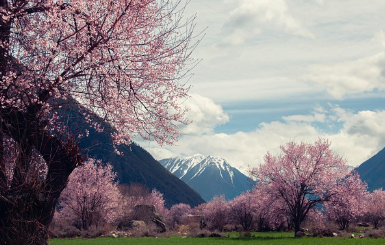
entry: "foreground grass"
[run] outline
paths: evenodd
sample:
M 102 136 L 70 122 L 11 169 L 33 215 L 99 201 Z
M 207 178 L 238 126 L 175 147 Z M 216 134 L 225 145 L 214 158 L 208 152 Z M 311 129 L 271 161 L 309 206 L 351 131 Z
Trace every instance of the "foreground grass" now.
M 269 232 L 259 233 L 253 233 L 253 238 L 239 238 L 238 233 L 224 234 L 225 235 L 230 235 L 230 238 L 181 238 L 178 236 L 173 236 L 169 238 L 150 238 L 146 237 L 142 238 L 108 238 L 86 239 L 53 239 L 48 242 L 49 245 L 128 245 L 132 244 L 143 245 L 150 245 L 154 244 L 159 245 L 164 245 L 168 244 L 175 245 L 179 244 L 188 245 L 247 245 L 251 244 L 266 245 L 273 245 L 277 244 L 282 245 L 341 245 L 366 245 L 385 244 L 385 239 L 379 239 L 365 238 L 361 239 L 341 238 L 293 238 L 293 233 L 287 232 L 279 233 L 281 232 Z

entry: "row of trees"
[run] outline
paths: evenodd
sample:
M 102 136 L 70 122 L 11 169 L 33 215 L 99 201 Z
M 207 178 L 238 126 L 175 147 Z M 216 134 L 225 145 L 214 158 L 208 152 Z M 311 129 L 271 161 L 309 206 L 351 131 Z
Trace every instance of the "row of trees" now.
M 187 224 L 194 216 L 203 222 L 201 224 L 212 230 L 223 230 L 227 224 L 232 227 L 240 227 L 244 230 L 272 230 L 287 229 L 294 230 L 297 235 L 304 222 L 312 222 L 321 229 L 327 220 L 335 222 L 341 230 L 348 228 L 351 222 L 361 219 L 370 222 L 377 229 L 385 217 L 385 191 L 379 190 L 369 193 L 366 185 L 360 179 L 358 174 L 353 171 L 349 171 L 344 160 L 330 150 L 330 142 L 321 139 L 312 144 L 290 142 L 281 148 L 282 152 L 279 156 L 266 155 L 264 164 L 252 170 L 251 174 L 258 179 L 258 184 L 250 191 L 242 194 L 233 200 L 227 201 L 224 196 L 215 197 L 209 202 L 192 209 L 188 204 L 179 204 L 167 209 L 161 193 L 154 190 L 150 192 L 138 184 L 119 187 L 114 180 L 115 176 L 110 166 L 103 166 L 92 160 L 74 171 L 67 188 L 63 192 L 58 212 L 58 218 L 65 219 L 80 229 L 87 229 L 92 225 L 117 222 L 129 218 L 132 211 L 137 204 L 151 204 L 156 206 L 158 211 L 164 216 L 170 228 L 175 228 L 182 224 Z
M 232 219 L 237 221 L 245 230 L 251 229 L 255 223 L 258 229 L 279 229 L 283 227 L 294 229 L 296 236 L 301 229 L 301 225 L 306 221 L 312 220 L 317 224 L 323 224 L 325 220 L 331 220 L 336 222 L 340 229 L 346 229 L 352 221 L 358 218 L 364 218 L 371 222 L 376 229 L 385 216 L 385 206 L 384 191 L 378 189 L 372 193 L 367 192 L 367 185 L 360 180 L 358 173 L 349 170 L 345 160 L 330 149 L 330 142 L 320 139 L 313 143 L 303 143 L 290 142 L 285 145 L 281 146 L 281 154 L 275 156 L 269 153 L 265 156 L 264 163 L 251 171 L 251 175 L 257 179 L 258 183 L 252 191 L 241 195 L 228 203 L 227 211 L 224 199 L 215 199 L 206 205 L 206 208 L 215 209 L 207 217 L 215 228 L 222 227 L 226 222 L 217 222 L 221 213 L 232 213 Z M 221 200 L 220 208 L 213 204 Z M 230 216 L 221 218 L 229 220 Z
M 216 197 L 210 202 L 197 208 L 202 211 L 203 217 L 210 229 L 225 230 L 228 226 L 231 229 L 238 227 L 237 229 L 266 231 L 277 230 L 295 230 L 295 225 L 291 211 L 282 200 L 273 201 L 272 197 L 267 193 L 262 193 L 255 189 L 255 190 L 245 193 L 232 200 L 227 202 L 223 196 Z M 340 230 L 345 230 L 351 223 L 360 221 L 370 223 L 376 230 L 385 219 L 385 191 L 381 190 L 377 190 L 372 193 L 366 193 L 362 202 L 352 201 L 344 201 L 340 202 L 338 197 L 323 205 L 309 211 L 301 223 L 313 228 L 322 229 L 326 229 L 332 221 L 338 226 Z M 220 206 L 215 205 L 220 204 Z

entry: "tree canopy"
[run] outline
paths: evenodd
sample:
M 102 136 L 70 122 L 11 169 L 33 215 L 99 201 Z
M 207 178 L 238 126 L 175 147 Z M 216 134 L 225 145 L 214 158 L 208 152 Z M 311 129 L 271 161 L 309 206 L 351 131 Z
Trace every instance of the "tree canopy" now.
M 256 187 L 271 195 L 272 199 L 277 199 L 282 201 L 288 213 L 296 233 L 300 230 L 301 223 L 304 221 L 309 212 L 318 205 L 331 200 L 339 191 L 339 187 L 341 183 L 349 173 L 345 160 L 330 149 L 330 143 L 326 140 L 320 139 L 313 143 L 303 143 L 290 142 L 280 147 L 282 152 L 278 157 L 268 153 L 265 157 L 265 162 L 251 172 L 259 181 Z
M 90 111 L 114 127 L 116 132 L 113 136 L 114 144 L 127 143 L 136 135 L 155 140 L 161 144 L 174 142 L 178 134 L 177 124 L 187 122 L 179 102 L 187 97 L 188 86 L 179 82 L 183 77 L 187 76 L 193 62 L 189 56 L 197 43 L 193 40 L 194 18 L 184 19 L 183 12 L 185 6 L 178 1 L 158 0 L 30 0 L 0 0 L 0 189 L 0 240 L 10 243 L 21 243 L 26 239 L 37 237 L 33 244 L 45 243 L 47 225 L 51 222 L 56 202 L 67 183 L 68 177 L 76 166 L 81 165 L 84 159 L 78 146 L 78 135 L 67 122 L 68 114 L 62 113 L 63 108 L 70 108 L 73 103 L 81 104 L 84 110 L 73 112 L 81 115 L 98 130 L 104 130 L 94 118 Z M 6 157 L 9 151 L 16 152 L 16 160 L 10 163 Z M 42 165 L 46 171 L 43 175 L 35 168 Z

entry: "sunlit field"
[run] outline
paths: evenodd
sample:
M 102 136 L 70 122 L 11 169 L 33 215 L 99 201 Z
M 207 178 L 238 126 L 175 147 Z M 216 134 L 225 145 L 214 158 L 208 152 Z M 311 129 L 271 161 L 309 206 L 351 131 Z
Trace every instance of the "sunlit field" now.
M 152 238 L 154 237 L 134 238 L 107 238 L 85 239 L 53 239 L 48 242 L 49 245 L 116 245 L 135 244 L 142 245 L 163 244 L 204 245 L 208 244 L 219 245 L 227 245 L 256 244 L 260 245 L 283 244 L 323 245 L 330 244 L 340 245 L 347 244 L 385 244 L 385 239 L 381 238 L 377 239 L 371 238 L 299 238 L 293 238 L 294 234 L 291 232 L 257 232 L 252 233 L 252 237 L 239 238 L 239 233 L 223 233 L 223 235 L 227 237 L 219 238 L 185 238 L 175 235 L 168 237 Z

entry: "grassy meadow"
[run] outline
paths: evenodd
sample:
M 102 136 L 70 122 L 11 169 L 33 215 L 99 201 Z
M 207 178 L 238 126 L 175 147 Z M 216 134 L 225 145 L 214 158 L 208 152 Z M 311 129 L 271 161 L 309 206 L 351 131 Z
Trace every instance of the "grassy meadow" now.
M 127 245 L 131 244 L 144 245 L 175 245 L 179 244 L 188 245 L 245 245 L 249 244 L 268 245 L 273 245 L 277 244 L 282 245 L 289 245 L 293 244 L 300 245 L 342 245 L 346 244 L 359 245 L 364 245 L 385 244 L 385 238 L 374 239 L 376 238 L 343 238 L 339 237 L 333 238 L 311 238 L 307 237 L 303 238 L 293 238 L 293 232 L 254 232 L 251 237 L 240 238 L 238 233 L 224 233 L 223 235 L 229 237 L 217 238 L 185 238 L 175 235 L 168 237 L 156 238 L 152 237 L 134 238 L 107 238 L 85 239 L 78 238 L 76 239 L 53 239 L 48 242 L 49 245 Z

